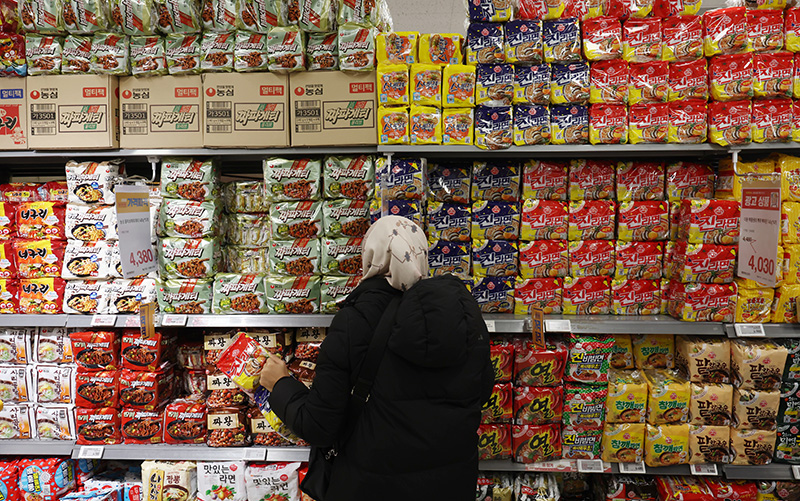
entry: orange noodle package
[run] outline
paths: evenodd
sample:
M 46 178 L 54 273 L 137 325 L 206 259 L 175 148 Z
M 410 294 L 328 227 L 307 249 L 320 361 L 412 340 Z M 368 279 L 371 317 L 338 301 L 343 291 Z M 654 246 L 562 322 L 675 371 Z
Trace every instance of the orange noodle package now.
M 523 337 L 514 339 L 513 343 L 515 356 L 514 361 L 514 383 L 519 386 L 560 386 L 563 378 L 567 360 L 568 351 L 566 346 L 560 338 L 549 338 L 546 349 L 538 349 L 534 347 L 532 339 Z
M 475 117 L 475 145 L 482 149 L 493 150 L 509 148 L 513 143 L 513 111 L 510 106 L 504 107 L 494 107 L 480 106 L 476 108 Z
M 665 165 L 661 162 L 627 161 L 629 162 L 618 162 L 616 175 L 617 187 L 617 199 L 621 201 L 644 200 L 664 200 Z
M 442 69 L 438 65 L 428 64 L 412 64 L 410 68 L 410 85 L 411 101 L 413 105 L 430 106 L 441 106 L 442 96 Z
M 567 275 L 569 266 L 568 259 L 568 246 L 566 240 L 538 240 L 530 242 L 522 242 L 519 249 L 520 269 L 520 275 L 523 279 L 546 278 L 562 278 Z
M 746 7 L 732 7 L 728 8 L 718 9 L 708 11 L 703 14 L 704 34 L 703 38 L 704 44 L 704 53 L 706 57 L 727 54 L 735 54 L 751 52 L 752 48 L 748 36 L 746 13 Z
M 590 74 L 590 91 L 589 102 L 592 104 L 601 104 L 622 105 L 627 103 L 628 99 L 629 73 L 628 63 L 620 59 L 596 62 L 591 65 Z
M 472 145 L 474 136 L 474 112 L 472 108 L 444 108 L 442 111 L 442 144 L 457 145 Z
M 786 99 L 769 99 L 767 100 L 756 100 L 753 104 L 752 135 L 752 141 L 758 143 L 787 141 L 791 140 L 793 118 L 791 101 Z
M 513 389 L 513 423 L 519 425 L 535 425 L 561 422 L 563 411 L 563 386 L 549 387 L 540 387 L 520 386 Z
M 642 103 L 630 106 L 629 127 L 629 139 L 631 144 L 648 143 L 666 143 L 668 139 L 669 109 L 669 103 L 652 103 L 648 104 Z
M 632 63 L 629 68 L 630 80 L 628 87 L 629 95 L 628 102 L 632 105 L 640 103 L 658 103 L 667 101 L 668 93 L 669 69 L 668 63 L 664 61 L 655 61 L 647 63 Z
M 706 142 L 707 138 L 707 128 L 708 124 L 707 115 L 707 105 L 706 101 L 694 99 L 669 103 L 670 112 L 668 136 L 669 143 L 678 143 L 693 144 Z
M 504 28 L 502 24 L 496 23 L 471 23 L 468 29 L 467 36 L 466 63 L 471 65 L 478 64 L 493 64 L 505 62 L 504 43 Z
M 564 277 L 564 286 L 562 298 L 562 313 L 568 315 L 606 315 L 610 314 L 611 299 L 610 290 L 611 278 L 607 276 L 594 276 L 590 277 Z
M 512 440 L 514 452 L 514 461 L 520 463 L 534 463 L 562 458 L 560 432 L 561 424 L 545 424 L 543 425 L 514 425 L 512 428 Z
M 628 141 L 628 114 L 626 105 L 598 104 L 592 104 L 589 109 L 589 139 L 591 144 L 626 144 Z
M 543 34 L 544 56 L 546 62 L 551 63 L 557 62 L 562 63 L 581 61 L 581 39 L 578 19 L 574 18 L 565 18 L 563 19 L 545 21 L 543 24 Z
M 514 92 L 514 67 L 510 64 L 482 65 L 477 65 L 476 76 L 476 104 L 487 106 L 511 106 Z
M 669 78 L 668 101 L 672 102 L 688 99 L 695 99 L 708 100 L 709 96 L 708 79 L 708 69 L 706 59 L 700 59 L 695 61 L 680 63 L 670 63 L 669 68 Z
M 785 49 L 793 52 L 800 52 L 800 7 L 792 7 L 785 11 L 784 29 L 785 37 Z
M 377 44 L 376 56 L 378 64 L 414 64 L 417 60 L 417 46 L 419 37 L 419 33 L 415 32 L 392 32 L 390 33 L 379 33 L 376 38 L 376 46 Z
M 551 144 L 586 144 L 588 141 L 589 128 L 588 119 L 588 107 L 581 105 L 569 105 L 565 106 L 551 106 Z
M 379 90 L 379 101 L 381 106 L 407 106 L 409 103 L 409 68 L 405 65 L 379 65 L 377 69 L 377 75 Z
M 750 54 L 721 55 L 710 60 L 709 76 L 711 96 L 716 101 L 728 101 L 740 99 L 748 99 L 753 97 L 753 58 Z
M 442 106 L 445 108 L 455 107 L 453 108 L 471 107 L 475 105 L 476 83 L 476 79 L 475 66 L 455 64 L 444 66 L 443 72 L 442 85 Z
M 746 144 L 751 142 L 751 126 L 752 114 L 751 101 L 747 100 L 725 102 L 711 102 L 709 106 L 709 142 L 724 146 Z
M 414 105 L 411 107 L 410 122 L 410 144 L 442 144 L 442 122 L 441 111 L 438 107 L 420 106 Z
M 579 241 L 570 241 L 568 245 L 569 261 L 569 269 L 571 277 L 594 276 L 605 276 L 614 274 L 615 258 L 615 249 L 614 242 L 609 240 L 581 240 Z
M 624 22 L 623 29 L 623 57 L 626 61 L 639 63 L 660 60 L 662 52 L 662 27 L 660 19 L 638 19 L 632 18 Z
M 760 98 L 792 98 L 793 89 L 794 55 L 788 52 L 770 53 L 756 54 L 754 57 L 754 78 L 753 89 L 755 97 Z
M 564 64 L 554 64 L 552 73 L 551 84 L 551 91 L 550 100 L 551 104 L 583 104 L 588 101 L 590 94 L 590 79 L 589 64 L 581 62 Z
M 524 163 L 522 178 L 524 199 L 557 200 L 565 201 L 569 198 L 567 196 L 568 182 L 568 163 L 563 161 L 534 160 L 530 160 Z
M 612 199 L 614 194 L 615 174 L 615 166 L 613 162 L 604 160 L 592 160 L 580 159 L 571 161 L 569 178 L 570 188 L 569 196 L 571 200 L 595 200 Z
M 701 16 L 677 16 L 664 19 L 662 26 L 663 45 L 662 60 L 670 62 L 681 62 L 697 60 L 703 58 L 703 25 Z
M 267 349 L 243 332 L 239 332 L 228 346 L 224 349 L 216 363 L 216 367 L 230 378 L 235 384 L 248 391 L 252 391 L 259 387 L 260 374 L 269 356 Z
M 552 68 L 550 64 L 546 63 L 539 64 L 541 65 L 523 66 L 516 65 L 514 69 L 514 89 L 513 104 L 533 104 L 546 105 L 550 103 L 550 98 L 551 92 L 550 83 Z
M 748 36 L 753 49 L 756 52 L 778 51 L 782 49 L 784 44 L 784 19 L 782 10 L 768 9 L 770 10 L 748 10 L 747 17 Z
M 586 58 L 590 61 L 610 60 L 619 58 L 622 54 L 622 25 L 619 19 L 611 17 L 600 17 L 592 19 L 588 19 L 583 22 L 583 47 Z
M 540 63 L 544 60 L 542 34 L 542 25 L 541 21 L 536 21 L 516 20 L 508 22 L 505 26 L 505 34 L 506 38 L 505 47 L 506 61 L 510 63 L 521 63 L 532 64 Z
M 410 124 L 410 116 L 409 109 L 404 107 L 379 107 L 378 112 L 379 142 L 386 145 L 395 144 L 409 144 Z
M 444 66 L 449 64 L 456 65 L 461 63 L 463 59 L 462 45 L 464 41 L 463 36 L 459 34 L 447 33 L 440 33 L 438 34 L 422 34 L 419 39 L 418 57 L 419 63 L 428 63 L 437 64 Z
M 550 115 L 548 107 L 539 105 L 518 105 L 514 107 L 514 145 L 521 146 L 540 144 L 548 144 L 550 141 Z

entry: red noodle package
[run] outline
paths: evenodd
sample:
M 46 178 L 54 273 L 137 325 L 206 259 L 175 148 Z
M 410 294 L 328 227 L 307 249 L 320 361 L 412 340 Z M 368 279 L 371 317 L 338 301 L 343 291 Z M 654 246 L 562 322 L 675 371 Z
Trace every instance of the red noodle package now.
M 26 279 L 20 280 L 19 291 L 19 302 L 20 312 L 24 314 L 61 314 L 66 283 L 63 279 L 57 278 L 38 278 L 36 279 Z
M 629 70 L 627 61 L 619 59 L 605 61 L 600 61 L 592 64 L 590 71 L 590 98 L 589 100 L 591 104 L 626 104 L 628 100 L 629 78 Z
M 515 462 L 520 463 L 532 463 L 561 458 L 560 424 L 546 424 L 544 425 L 514 425 L 512 429 L 512 438 Z
M 522 180 L 523 182 L 523 198 L 526 198 L 567 201 L 568 173 L 568 163 L 561 161 L 531 160 L 524 163 Z
M 706 142 L 707 136 L 707 101 L 694 99 L 669 103 L 670 113 L 668 139 L 670 143 L 683 143 L 690 144 Z
M 656 0 L 653 12 L 654 16 L 663 18 L 674 17 L 684 17 L 693 16 L 699 13 L 702 2 L 699 0 Z
M 0 279 L 0 314 L 15 314 L 20 313 L 19 300 L 19 284 L 16 280 L 4 279 Z
M 121 412 L 121 434 L 125 444 L 155 444 L 162 443 L 164 439 L 163 427 L 164 421 L 164 409 L 150 411 L 131 408 L 123 408 Z
M 753 58 L 747 54 L 718 56 L 711 59 L 709 71 L 711 96 L 715 101 L 726 101 L 751 98 L 753 94 Z
M 0 202 L 0 240 L 7 240 L 16 237 L 16 204 L 9 202 Z
M 588 19 L 583 22 L 583 47 L 586 58 L 591 61 L 595 61 L 619 58 L 622 54 L 622 25 L 619 19 L 611 17 L 600 17 L 592 19 Z
M 793 117 L 792 130 L 792 140 L 796 142 L 800 142 L 800 101 L 794 99 L 792 102 Z
M 695 61 L 680 63 L 671 63 L 669 66 L 669 80 L 668 101 L 678 101 L 686 99 L 698 99 L 707 100 L 709 96 L 708 79 L 708 69 L 706 59 L 700 59 Z
M 628 242 L 618 241 L 615 250 L 615 278 L 636 280 L 643 279 L 661 279 L 663 272 L 664 242 L 649 241 L 645 242 Z
M 61 205 L 54 202 L 26 202 L 18 205 L 16 215 L 16 220 L 18 235 L 23 238 L 30 238 L 37 239 L 41 238 L 56 239 L 65 239 L 65 208 Z
M 711 102 L 709 106 L 709 142 L 724 146 L 751 143 L 751 127 L 752 113 L 751 102 L 747 100 L 725 102 Z
M 120 399 L 123 406 L 146 410 L 155 410 L 164 404 L 172 397 L 176 384 L 176 379 L 173 372 L 170 368 L 155 372 L 140 372 L 125 370 L 120 371 Z
M 786 39 L 785 40 L 785 45 L 786 49 L 792 52 L 800 52 L 800 7 L 795 7 L 785 10 L 785 16 L 784 31 Z
M 600 200 L 613 198 L 615 178 L 615 166 L 613 162 L 604 160 L 585 159 L 571 160 L 569 179 L 570 200 L 574 201 L 581 200 Z
M 629 104 L 666 102 L 668 95 L 669 67 L 667 62 L 663 61 L 645 63 L 634 63 L 630 65 L 630 82 L 628 87 L 629 93 Z
M 18 239 L 13 242 L 13 259 L 15 263 L 15 268 L 20 278 L 35 278 L 60 277 L 62 269 L 66 245 L 64 241 L 50 240 L 28 240 Z
M 17 270 L 15 262 L 13 245 L 11 241 L 0 241 L 0 279 L 17 278 Z
M 156 371 L 163 363 L 172 359 L 175 352 L 175 337 L 166 335 L 162 332 L 155 332 L 153 336 L 145 336 L 137 329 L 127 329 L 122 333 L 121 344 L 121 355 L 123 368 L 138 371 Z
M 753 59 L 754 71 L 753 92 L 756 98 L 792 98 L 793 89 L 794 55 L 789 52 L 755 54 Z
M 628 141 L 628 111 L 626 105 L 596 104 L 592 104 L 589 110 L 589 137 L 591 144 L 626 144 Z
M 478 432 L 479 438 L 478 442 L 479 460 L 509 460 L 512 456 L 511 426 L 504 424 L 483 424 L 479 426 Z
M 89 372 L 79 371 L 75 377 L 75 386 L 76 390 L 75 403 L 78 407 L 90 408 L 119 407 L 119 371 L 109 371 Z
M 75 442 L 80 445 L 108 445 L 121 443 L 122 439 L 120 429 L 120 421 L 118 409 L 112 408 L 82 408 L 78 407 L 76 411 L 77 441 Z
M 0 194 L 2 194 L 2 200 L 8 202 L 22 203 L 29 202 L 45 201 L 42 197 L 38 189 L 39 185 L 32 183 L 8 183 L 0 185 Z
M 167 405 L 164 412 L 164 442 L 170 444 L 198 444 L 205 443 L 207 420 L 207 412 L 204 399 L 177 399 Z
M 504 341 L 497 344 L 494 339 L 490 349 L 490 354 L 492 365 L 494 372 L 494 378 L 495 382 L 506 382 L 511 381 L 513 374 L 514 352 L 514 347 Z
M 668 103 L 652 103 L 648 104 L 642 103 L 630 106 L 629 127 L 629 139 L 631 144 L 646 143 L 665 143 L 668 139 L 669 109 Z
M 514 340 L 515 360 L 514 369 L 515 375 L 514 380 L 516 385 L 533 386 L 555 386 L 560 385 L 563 378 L 567 357 L 567 349 L 562 340 L 555 340 L 548 343 L 548 347 L 543 350 L 535 348 L 531 339 L 517 338 Z
M 757 100 L 753 102 L 753 114 L 751 131 L 753 142 L 760 143 L 769 142 L 788 141 L 791 139 L 793 118 L 791 101 L 786 99 L 770 99 L 768 100 Z
M 511 383 L 504 383 L 500 384 L 495 384 L 490 399 L 483 405 L 481 423 L 510 423 L 513 416 L 513 395 Z
M 706 57 L 724 54 L 738 54 L 752 51 L 748 36 L 746 15 L 747 7 L 730 7 L 732 8 L 717 9 L 708 11 L 703 14 L 704 34 L 704 52 Z
M 662 24 L 663 48 L 662 60 L 666 61 L 673 62 L 691 61 L 703 58 L 703 31 L 702 18 L 699 16 L 676 16 L 664 19 Z
M 72 350 L 75 355 L 75 360 L 80 370 L 91 371 L 106 371 L 120 369 L 119 351 L 120 339 L 116 332 L 112 331 L 84 331 L 70 333 L 70 339 L 72 346 Z
M 241 331 L 223 351 L 216 363 L 217 368 L 228 376 L 239 386 L 247 390 L 255 390 L 259 385 L 260 372 L 269 356 L 268 350 Z
M 756 52 L 776 51 L 782 49 L 784 44 L 784 19 L 782 10 L 766 9 L 768 10 L 748 10 L 747 17 L 748 36 L 753 49 Z
M 661 19 L 629 19 L 624 23 L 623 30 L 623 58 L 630 62 L 642 62 L 657 61 L 661 59 L 662 47 L 662 32 Z
M 664 200 L 665 167 L 663 162 L 630 161 L 618 163 L 616 179 L 617 185 L 617 199 L 621 201 L 642 200 Z
M 569 242 L 569 257 L 570 275 L 573 277 L 596 276 L 604 276 L 614 274 L 615 249 L 614 242 L 609 240 L 582 240 Z
M 520 386 L 514 388 L 513 408 L 514 414 L 514 424 L 521 425 L 529 424 L 534 425 L 561 422 L 563 410 L 563 386 L 551 387 L 536 387 Z

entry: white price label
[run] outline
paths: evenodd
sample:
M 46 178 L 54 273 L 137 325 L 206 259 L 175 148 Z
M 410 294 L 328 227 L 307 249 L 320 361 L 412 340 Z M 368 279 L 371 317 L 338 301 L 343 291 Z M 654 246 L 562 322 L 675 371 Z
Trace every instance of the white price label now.
M 605 468 L 602 460 L 577 460 L 577 469 L 579 473 L 603 473 Z
M 486 327 L 488 332 L 492 333 L 496 332 L 496 325 L 494 320 L 485 320 Z
M 149 191 L 146 186 L 118 185 L 115 190 L 120 254 L 121 264 L 124 278 L 131 278 L 157 271 L 156 253 L 151 242 L 151 227 L 149 196 Z
M 565 320 L 545 319 L 545 328 L 547 332 L 564 332 L 568 333 L 571 332 L 571 320 Z
M 800 480 L 800 466 L 792 466 L 792 468 L 793 478 L 796 480 Z
M 744 177 L 742 181 L 742 197 L 740 215 L 740 236 L 737 272 L 739 277 L 758 281 L 768 287 L 774 287 L 779 266 L 777 252 L 781 229 L 781 182 L 779 174 L 772 176 Z
M 140 325 L 140 321 L 139 316 L 133 315 L 135 316 L 128 316 L 125 320 L 125 327 L 130 328 L 138 328 Z
M 175 327 L 182 327 L 186 325 L 188 320 L 188 316 L 186 315 L 165 314 L 162 317 L 161 325 L 166 327 L 170 326 Z
M 211 324 L 210 319 L 203 316 L 194 316 L 191 320 L 191 327 L 207 327 Z
M 267 448 L 257 448 L 248 448 L 244 449 L 243 460 L 248 461 L 265 461 L 267 454 Z
M 764 328 L 762 324 L 735 324 L 734 328 L 736 333 L 737 337 L 765 337 L 765 332 Z
M 102 459 L 104 452 L 104 446 L 81 446 L 79 450 L 78 457 L 80 459 Z
M 93 315 L 90 326 L 95 327 L 111 327 L 115 326 L 117 319 L 117 315 Z
M 718 468 L 716 464 L 701 464 L 699 465 L 690 465 L 690 470 L 692 475 L 701 476 L 715 476 L 719 475 Z
M 644 462 L 638 463 L 619 463 L 619 472 L 623 474 L 646 474 L 646 468 Z

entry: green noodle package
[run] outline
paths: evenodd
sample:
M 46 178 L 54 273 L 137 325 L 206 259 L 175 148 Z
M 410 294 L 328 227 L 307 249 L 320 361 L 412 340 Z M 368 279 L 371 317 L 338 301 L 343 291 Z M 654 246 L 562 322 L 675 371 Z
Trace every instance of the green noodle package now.
M 129 52 L 131 67 L 131 73 L 135 76 L 149 76 L 164 75 L 168 74 L 167 64 L 165 54 L 165 46 L 163 37 L 153 36 L 139 36 L 130 38 Z
M 264 275 L 250 274 L 218 273 L 215 278 L 213 284 L 212 314 L 261 314 L 267 312 Z
M 316 200 L 320 198 L 322 161 L 318 159 L 288 159 L 272 157 L 263 161 L 263 170 L 266 188 L 265 196 L 268 200 L 275 201 L 310 200 Z
M 236 26 L 238 29 L 251 31 L 264 34 L 268 34 L 273 27 L 286 25 L 287 21 L 282 9 L 280 7 L 280 0 L 239 0 L 238 5 L 238 14 L 236 17 Z
M 97 74 L 120 75 L 125 75 L 129 74 L 129 42 L 128 37 L 117 34 L 109 33 L 97 33 L 92 37 L 91 71 Z
M 203 34 L 201 45 L 201 69 L 205 72 L 228 72 L 233 70 L 234 61 L 235 33 L 213 33 L 209 32 Z
M 258 71 L 263 72 L 268 71 L 267 35 L 243 31 L 237 31 L 234 52 L 234 69 L 238 72 L 245 72 Z
M 270 216 L 272 223 L 272 235 L 274 240 L 290 240 L 304 238 L 316 238 L 322 236 L 323 231 L 322 218 L 322 206 L 320 202 L 303 201 L 299 202 L 286 202 L 273 204 L 270 209 Z
M 159 259 L 160 277 L 167 279 L 202 279 L 214 277 L 220 269 L 221 255 L 219 240 L 212 238 L 196 239 L 174 238 L 161 238 L 161 247 L 159 253 Z
M 267 285 L 267 300 L 268 312 L 272 314 L 311 314 L 319 312 L 320 302 L 320 276 L 301 277 L 270 278 Z
M 18 0 L 18 8 L 23 27 L 25 32 L 33 32 L 45 34 L 58 34 L 64 31 L 64 24 L 61 0 Z
M 111 12 L 111 18 L 118 31 L 128 35 L 151 35 L 155 34 L 157 19 L 156 9 L 153 0 L 111 0 L 110 4 Z
M 332 238 L 340 238 L 344 237 L 353 238 L 363 237 L 370 226 L 369 204 L 364 200 L 357 200 L 339 199 L 325 202 L 323 206 L 324 228 L 325 236 Z
M 335 314 L 340 309 L 340 305 L 344 302 L 349 294 L 353 292 L 360 282 L 360 277 L 337 277 L 327 276 L 322 278 L 321 285 L 321 295 L 320 312 L 324 314 Z
M 300 14 L 298 20 L 299 27 L 304 31 L 310 33 L 324 33 L 332 31 L 336 28 L 336 13 L 332 4 L 337 0 L 299 0 L 300 8 Z
M 291 241 L 274 241 L 269 244 L 269 263 L 271 276 L 298 276 L 319 275 L 321 262 L 321 248 L 319 239 L 300 239 Z
M 337 239 L 323 238 L 321 247 L 322 259 L 321 269 L 323 274 L 327 275 L 349 277 L 360 276 L 362 272 L 362 238 L 335 238 Z
M 346 71 L 370 71 L 374 69 L 375 65 L 375 39 L 376 29 L 353 24 L 347 24 L 339 27 L 339 47 L 340 69 Z
M 109 14 L 107 10 L 108 1 L 104 0 L 63 0 L 63 14 L 64 24 L 67 31 L 72 34 L 88 34 L 106 30 L 110 28 Z
M 83 36 L 71 35 L 66 37 L 63 47 L 62 56 L 62 73 L 67 74 L 88 74 L 91 68 L 92 48 L 92 38 Z
M 323 171 L 324 183 L 324 196 L 328 199 L 345 198 L 359 200 L 369 199 L 374 194 L 374 159 L 367 155 L 352 157 L 344 157 L 330 156 L 325 158 Z
M 349 23 L 362 24 L 376 26 L 379 21 L 378 3 L 374 0 L 338 0 L 339 7 L 338 10 L 338 23 L 341 25 Z
M 155 4 L 158 17 L 158 29 L 162 34 L 181 33 L 196 33 L 202 30 L 201 14 L 199 0 L 155 0 Z
M 42 75 L 51 75 L 61 73 L 62 61 L 62 55 L 64 38 L 45 35 L 27 34 L 25 39 L 27 66 L 27 71 L 29 76 Z
M 268 36 L 267 46 L 269 61 L 269 70 L 275 72 L 285 72 L 300 71 L 305 69 L 305 45 L 303 32 L 298 27 L 275 27 L 270 30 Z
M 198 34 L 171 34 L 166 37 L 166 56 L 168 69 L 170 75 L 181 74 L 199 74 L 201 70 L 201 59 L 202 55 L 201 44 L 201 36 Z
M 239 0 L 204 0 L 201 15 L 204 31 L 223 32 L 233 31 L 237 28 L 236 24 L 239 5 Z

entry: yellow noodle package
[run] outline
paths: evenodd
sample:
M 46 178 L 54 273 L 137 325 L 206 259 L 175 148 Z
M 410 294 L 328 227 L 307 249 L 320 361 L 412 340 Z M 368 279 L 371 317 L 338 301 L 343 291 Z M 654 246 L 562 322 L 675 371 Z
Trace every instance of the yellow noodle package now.
M 651 424 L 670 424 L 687 423 L 690 397 L 690 382 L 678 375 L 677 371 L 661 370 L 646 370 L 644 375 L 648 385 L 648 399 L 647 422 Z
M 797 300 L 800 295 L 800 285 L 794 285 L 784 285 L 778 288 L 775 293 L 775 298 L 772 307 L 772 323 L 798 323 L 797 308 Z
M 472 145 L 474 136 L 474 110 L 471 108 L 444 108 L 442 111 L 442 125 L 443 129 L 442 143 L 448 145 Z
M 602 445 L 602 459 L 607 462 L 622 463 L 638 463 L 643 461 L 642 453 L 645 445 L 645 424 L 634 424 L 620 423 L 618 424 L 606 423 L 603 434 Z
M 646 429 L 645 446 L 645 463 L 651 467 L 657 467 L 688 463 L 689 457 L 689 429 L 688 425 L 664 425 L 656 426 L 648 424 Z
M 782 205 L 782 215 L 781 219 L 782 225 L 781 233 L 782 237 L 781 239 L 783 244 L 795 244 L 800 243 L 800 203 L 796 202 L 784 202 Z
M 634 361 L 637 369 L 671 369 L 674 365 L 674 355 L 675 351 L 674 336 L 654 335 L 645 335 L 639 334 L 631 336 L 633 348 Z
M 729 443 L 730 439 L 730 428 L 726 426 L 689 425 L 689 434 L 690 464 L 729 463 L 731 459 Z
M 780 154 L 776 156 L 778 169 L 782 174 L 782 197 L 784 201 L 800 202 L 800 157 L 788 155 Z
M 435 107 L 419 106 L 411 106 L 410 125 L 410 144 L 415 144 L 419 145 L 426 144 L 442 144 L 442 119 L 441 110 Z
M 610 370 L 608 376 L 608 392 L 606 400 L 606 422 L 611 423 L 645 423 L 648 394 L 647 384 L 640 371 L 634 371 Z
M 419 37 L 419 62 L 427 64 L 436 64 L 443 66 L 450 64 L 459 64 L 463 59 L 463 52 L 462 45 L 464 40 L 462 35 L 453 33 L 443 33 L 439 34 L 424 34 Z
M 724 426 L 729 426 L 732 420 L 733 398 L 733 386 L 729 384 L 713 383 L 690 383 L 690 424 L 695 425 Z
M 783 267 L 783 276 L 786 285 L 800 284 L 800 244 L 783 245 L 784 252 Z
M 417 52 L 419 32 L 392 32 L 390 33 L 381 33 L 377 35 L 377 53 L 376 55 L 378 64 L 414 64 L 417 60 Z
M 467 107 L 471 107 L 475 106 L 476 79 L 475 66 L 451 64 L 443 67 L 442 94 L 443 92 L 442 106 L 446 108 L 452 107 L 456 108 Z
M 744 288 L 739 285 L 735 317 L 735 322 L 748 323 L 769 323 L 771 318 L 771 308 L 774 297 L 774 289 L 770 288 Z
M 616 370 L 625 369 L 634 369 L 633 356 L 633 350 L 630 335 L 621 335 L 614 335 L 615 342 L 609 364 L 611 368 Z
M 409 67 L 403 64 L 401 65 L 385 64 L 387 65 L 379 65 L 377 69 L 377 78 L 379 89 L 379 102 L 381 106 L 407 106 L 409 102 Z
M 423 106 L 441 106 L 442 100 L 442 68 L 437 65 L 429 64 L 412 64 L 410 68 L 411 94 L 412 104 Z
M 410 126 L 410 116 L 409 109 L 404 107 L 379 107 L 378 112 L 378 116 L 379 138 L 380 144 L 388 145 L 397 144 L 409 144 Z

